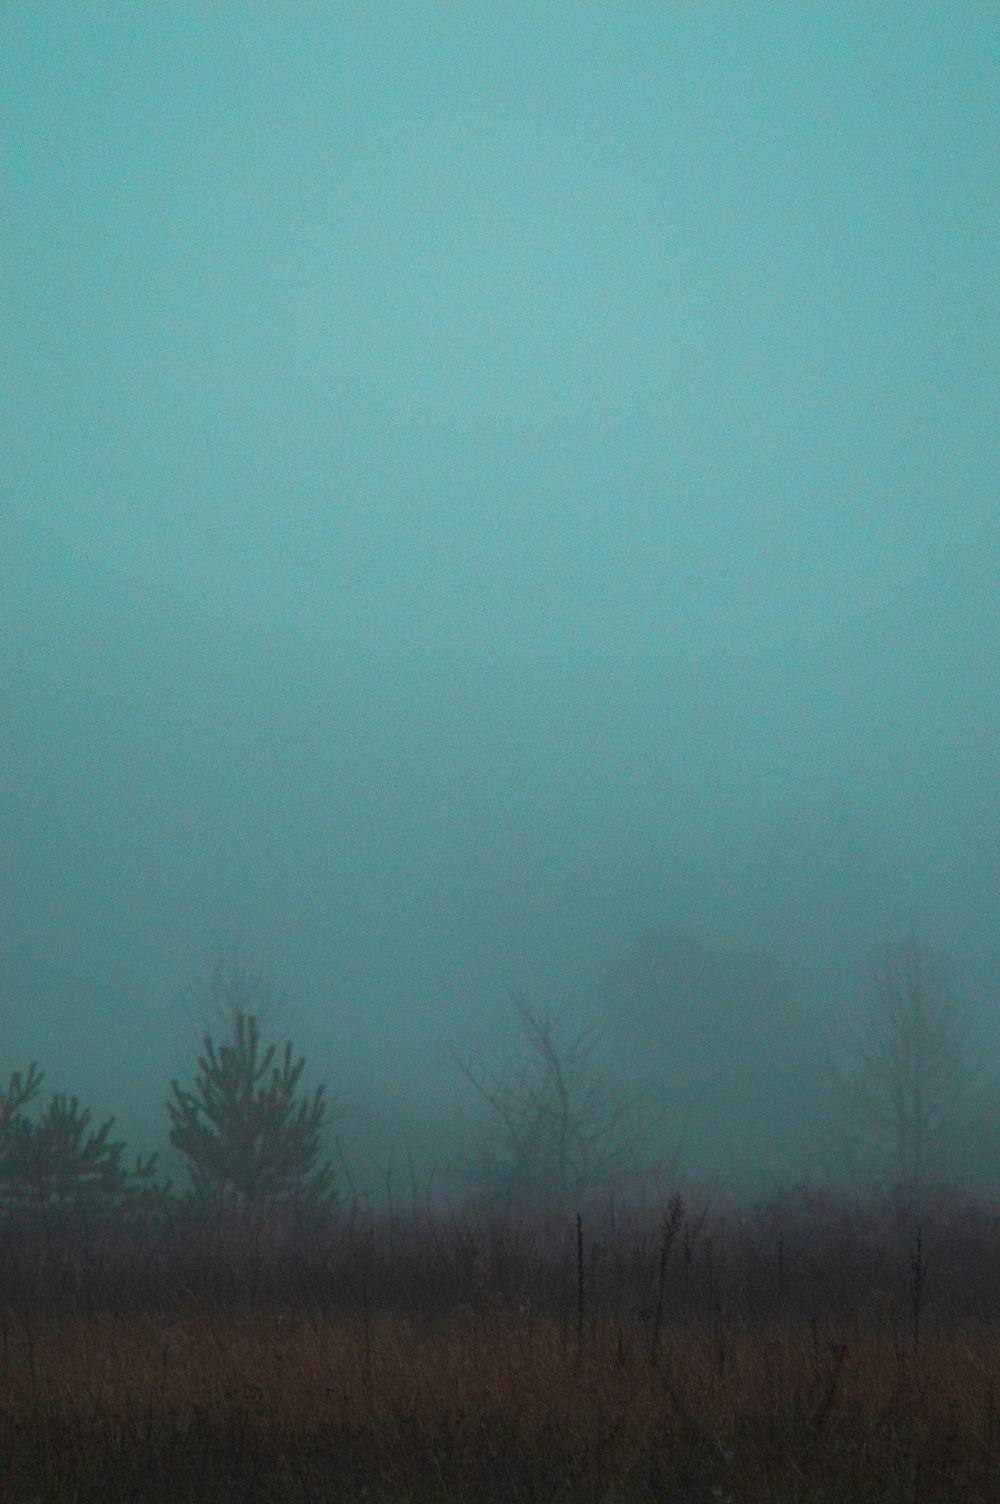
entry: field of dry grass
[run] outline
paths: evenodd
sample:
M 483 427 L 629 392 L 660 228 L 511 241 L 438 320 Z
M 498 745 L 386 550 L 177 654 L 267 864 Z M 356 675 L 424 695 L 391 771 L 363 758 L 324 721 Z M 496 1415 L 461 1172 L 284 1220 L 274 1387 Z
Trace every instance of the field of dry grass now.
M 491 1504 L 770 1501 L 774 1504 L 995 1504 L 1000 1498 L 1000 1243 L 994 1221 L 969 1215 L 929 1218 L 918 1238 L 912 1225 L 821 1205 L 772 1210 L 730 1225 L 675 1213 L 659 1222 L 557 1221 L 543 1227 L 474 1217 L 344 1226 L 313 1240 L 111 1243 L 92 1249 L 5 1244 L 0 1399 L 0 1501 L 366 1501 L 370 1504 Z

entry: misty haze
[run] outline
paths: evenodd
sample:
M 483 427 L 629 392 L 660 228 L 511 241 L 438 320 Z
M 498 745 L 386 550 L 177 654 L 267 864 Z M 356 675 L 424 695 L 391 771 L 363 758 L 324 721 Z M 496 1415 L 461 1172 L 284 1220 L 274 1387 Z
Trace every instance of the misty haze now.
M 0 14 L 3 175 L 0 508 L 0 1044 L 0 1123 L 36 1121 L 56 1093 L 78 1102 L 179 1194 L 192 1192 L 203 1036 L 232 1044 L 241 1013 L 304 1069 L 287 1093 L 323 1094 L 315 1147 L 341 1213 L 477 1205 L 576 1213 L 630 1195 L 661 1212 L 671 1194 L 713 1211 L 802 1194 L 1000 1203 L 997 893 L 997 13 L 989 6 L 596 4 L 112 4 L 11 3 Z M 914 1119 L 885 1071 L 916 1038 L 925 1100 Z M 539 1123 L 566 1084 L 574 1139 L 542 1156 Z
M 164 1086 L 196 1050 L 206 952 L 239 941 L 271 964 L 295 1039 L 331 1082 L 362 1084 L 368 1105 L 454 1094 L 449 1047 L 494 1049 L 510 1026 L 509 988 L 538 1007 L 589 1019 L 643 930 L 679 932 L 710 950 L 746 947 L 776 963 L 776 994 L 823 1032 L 857 1001 L 878 946 L 913 924 L 949 957 L 996 1048 L 996 524 L 993 356 L 986 310 L 994 308 L 989 63 L 996 30 L 982 15 L 792 7 L 765 14 L 691 8 L 393 8 L 384 16 L 207 7 L 111 8 L 69 27 L 50 9 L 25 4 L 6 12 L 4 621 L 4 1047 L 10 1067 L 38 1058 L 53 1089 L 77 1092 L 151 1149 L 163 1129 Z

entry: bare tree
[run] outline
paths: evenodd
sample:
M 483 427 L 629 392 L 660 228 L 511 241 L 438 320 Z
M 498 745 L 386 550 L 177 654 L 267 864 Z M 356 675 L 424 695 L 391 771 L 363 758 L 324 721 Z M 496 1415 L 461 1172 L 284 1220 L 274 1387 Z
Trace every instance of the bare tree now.
M 912 936 L 889 949 L 873 970 L 869 1004 L 857 1019 L 848 1045 L 847 1066 L 841 1078 L 842 1094 L 852 1114 L 851 1127 L 868 1159 L 900 1188 L 918 1196 L 955 1171 L 964 1111 L 968 1104 L 973 1058 L 966 1022 L 942 966 L 928 947 Z
M 663 1117 L 651 1111 L 648 1088 L 624 1092 L 599 1065 L 597 1054 L 604 1031 L 593 1025 L 562 1042 L 553 1018 L 515 999 L 522 1035 L 522 1052 L 495 1068 L 455 1055 L 456 1064 L 488 1110 L 478 1133 L 477 1152 L 469 1169 L 470 1180 L 485 1194 L 531 1208 L 563 1207 L 600 1187 L 636 1179 L 666 1167 L 666 1160 L 647 1164 L 655 1127 Z

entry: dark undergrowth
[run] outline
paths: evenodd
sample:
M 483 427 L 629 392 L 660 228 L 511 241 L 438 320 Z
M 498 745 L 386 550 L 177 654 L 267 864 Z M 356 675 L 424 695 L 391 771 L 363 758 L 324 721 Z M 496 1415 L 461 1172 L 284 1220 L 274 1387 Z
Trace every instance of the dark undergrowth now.
M 290 1226 L 130 1228 L 83 1236 L 9 1228 L 0 1239 L 3 1314 L 0 1359 L 0 1501 L 123 1501 L 330 1501 L 407 1504 L 647 1504 L 687 1500 L 727 1504 L 995 1504 L 1000 1498 L 1000 1228 L 976 1209 L 929 1208 L 917 1219 L 803 1194 L 727 1219 L 673 1202 L 660 1217 L 591 1212 L 580 1217 L 503 1219 L 472 1211 L 450 1217 L 345 1221 L 308 1232 Z

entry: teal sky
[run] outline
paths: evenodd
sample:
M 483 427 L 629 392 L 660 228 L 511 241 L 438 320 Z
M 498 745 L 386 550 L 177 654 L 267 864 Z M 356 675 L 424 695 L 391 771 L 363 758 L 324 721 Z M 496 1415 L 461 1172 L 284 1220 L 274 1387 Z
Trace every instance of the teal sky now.
M 490 1029 L 508 982 L 563 1003 L 579 997 L 642 924 L 676 919 L 779 952 L 829 1011 L 869 943 L 913 915 L 954 957 L 980 1003 L 995 1000 L 997 791 L 997 9 L 989 4 L 185 4 L 12 4 L 0 9 L 0 403 L 0 687 L 3 697 L 3 1043 L 12 1069 L 37 1055 L 54 1089 L 81 1090 L 127 1114 L 177 1068 L 188 1045 L 183 1000 L 213 939 L 238 935 L 274 958 L 300 1036 L 320 1050 L 425 1061 L 452 1036 Z M 141 1058 L 103 1087 L 124 1017 L 142 1026 Z

